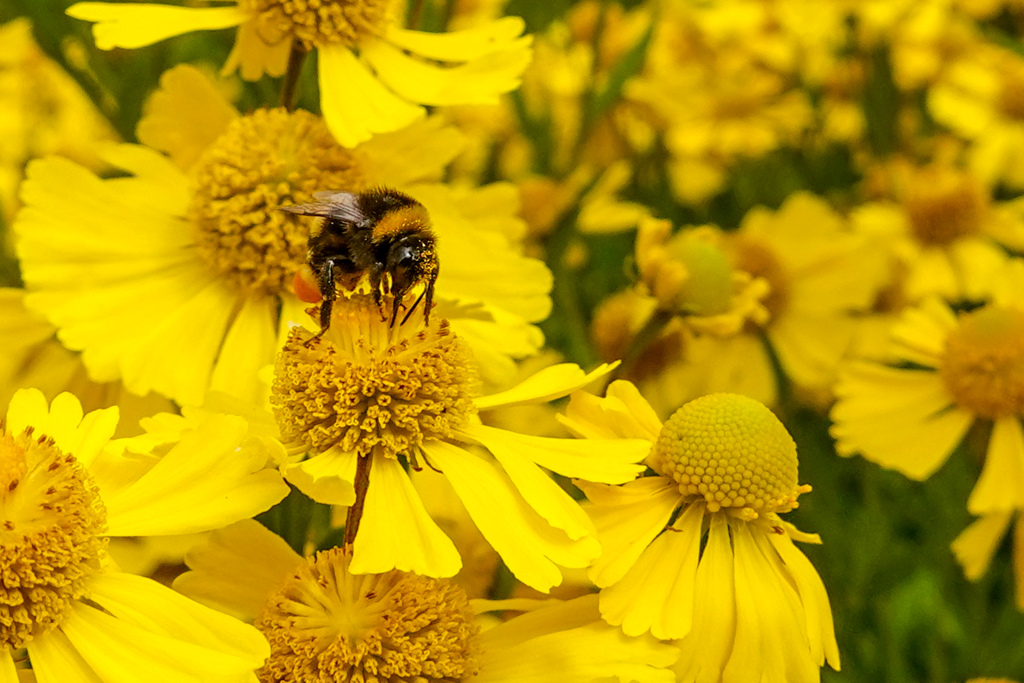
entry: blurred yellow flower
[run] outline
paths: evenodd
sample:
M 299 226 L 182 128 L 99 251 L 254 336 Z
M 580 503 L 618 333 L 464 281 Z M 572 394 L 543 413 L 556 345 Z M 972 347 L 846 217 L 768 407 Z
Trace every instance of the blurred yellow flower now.
M 797 448 L 784 427 L 768 409 L 752 399 L 732 394 L 711 394 L 686 404 L 663 425 L 633 385 L 622 381 L 611 384 L 604 399 L 583 392 L 573 395 L 564 422 L 583 438 L 637 437 L 646 440 L 650 449 L 646 462 L 655 474 L 618 486 L 577 482 L 591 502 L 587 509 L 596 526 L 603 553 L 590 570 L 590 577 L 600 588 L 601 616 L 631 636 L 649 632 L 658 638 L 676 640 L 682 653 L 674 668 L 680 682 L 777 680 L 817 681 L 825 661 L 837 671 L 840 665 L 828 597 L 816 570 L 791 541 L 820 543 L 819 537 L 801 532 L 778 516 L 797 507 L 797 497 L 811 489 L 797 484 Z
M 891 333 L 891 349 L 887 362 L 851 361 L 842 369 L 835 389 L 838 400 L 831 413 L 837 453 L 848 456 L 858 453 L 874 463 L 897 470 L 913 479 L 924 480 L 940 467 L 975 423 L 992 424 L 981 474 L 967 503 L 968 510 L 976 515 L 1024 508 L 1024 435 L 1020 420 L 1024 412 L 1024 261 L 1015 260 L 1003 271 L 1002 281 L 989 304 L 959 316 L 938 299 L 928 299 L 920 305 L 906 310 Z
M 559 567 L 584 568 L 599 552 L 590 522 L 576 503 L 544 470 L 594 481 L 619 483 L 633 479 L 644 468 L 638 463 L 644 443 L 587 441 L 532 436 L 485 425 L 477 419 L 478 411 L 513 405 L 545 402 L 563 396 L 609 372 L 606 365 L 587 375 L 573 363 L 547 367 L 507 391 L 478 398 L 474 366 L 463 343 L 438 316 L 424 329 L 420 317 L 390 327 L 369 295 L 356 294 L 336 301 L 329 329 L 320 337 L 301 327 L 293 328 L 277 363 L 271 400 L 284 445 L 296 456 L 307 452 L 310 458 L 284 466 L 285 477 L 313 499 L 337 505 L 353 505 L 357 487 L 365 487 L 365 502 L 354 543 L 353 573 L 379 573 L 393 568 L 446 578 L 457 574 L 462 564 L 456 548 L 427 513 L 410 480 L 425 467 L 443 473 L 479 530 L 519 580 L 545 593 L 563 580 Z M 357 481 L 360 472 L 369 471 L 368 481 Z
M 423 105 L 444 105 L 496 103 L 500 94 L 514 90 L 531 57 L 530 37 L 521 37 L 524 25 L 520 18 L 507 17 L 473 28 L 447 33 L 428 33 L 400 28 L 397 18 L 401 6 L 392 0 L 330 0 L 314 3 L 273 0 L 234 0 L 231 5 L 184 7 L 157 4 L 80 2 L 66 10 L 73 17 L 97 23 L 92 30 L 99 49 L 137 48 L 192 31 L 238 27 L 235 45 L 224 70 L 239 69 L 246 80 L 256 80 L 265 73 L 278 77 L 284 73 L 290 53 L 317 50 L 320 107 L 329 130 L 343 146 L 352 147 L 369 139 L 374 134 L 402 129 L 424 115 Z
M 267 509 L 287 495 L 287 487 L 273 468 L 267 469 L 270 452 L 260 443 L 247 439 L 244 419 L 220 415 L 192 424 L 156 455 L 146 437 L 111 441 L 119 417 L 116 407 L 84 414 L 80 402 L 70 394 L 60 394 L 49 405 L 39 390 L 20 390 L 12 400 L 0 430 L 0 592 L 4 595 L 0 614 L 0 679 L 16 680 L 14 657 L 28 657 L 40 680 L 85 681 L 138 679 L 239 681 L 261 665 L 269 652 L 264 638 L 252 628 L 187 599 L 154 581 L 117 571 L 106 551 L 108 537 L 189 533 L 224 526 Z
M 963 530 L 953 542 L 951 548 L 967 579 L 971 581 L 977 581 L 985 574 L 1002 540 L 1013 523 L 1012 546 L 1013 568 L 1016 584 L 1016 604 L 1019 610 L 1024 610 L 1024 526 L 1020 522 L 1020 510 L 1008 510 L 985 513 Z
M 313 683 L 330 680 L 373 680 L 385 683 L 408 681 L 466 681 L 485 683 L 588 683 L 600 679 L 642 683 L 671 683 L 674 679 L 669 667 L 678 651 L 651 638 L 625 638 L 620 631 L 600 622 L 595 595 L 567 602 L 528 600 L 468 600 L 464 591 L 448 581 L 395 570 L 378 574 L 353 574 L 350 551 L 337 547 L 303 559 L 278 537 L 251 520 L 215 532 L 208 543 L 193 550 L 187 558 L 191 570 L 174 582 L 177 589 L 255 622 L 271 643 L 272 653 L 258 675 L 261 682 Z M 506 610 L 526 613 L 484 629 L 482 613 Z
M 14 227 L 28 296 L 25 303 L 58 327 L 61 340 L 71 349 L 80 350 L 91 377 L 100 382 L 120 379 L 135 393 L 159 392 L 189 406 L 200 404 L 209 388 L 256 399 L 267 389 L 257 379 L 258 370 L 272 363 L 281 329 L 305 316 L 291 289 L 292 275 L 306 262 L 306 240 L 313 220 L 278 210 L 283 206 L 311 201 L 316 190 L 360 190 L 383 183 L 410 194 L 426 206 L 438 237 L 442 272 L 435 300 L 479 354 L 486 380 L 507 381 L 515 371 L 511 358 L 532 354 L 544 340 L 532 323 L 549 314 L 551 275 L 541 262 L 521 256 L 518 244 L 526 227 L 516 216 L 516 189 L 507 183 L 458 190 L 435 182 L 458 149 L 458 133 L 431 119 L 348 150 L 334 143 L 321 120 L 306 112 L 262 110 L 240 117 L 197 69 L 179 66 L 166 74 L 139 127 L 140 139 L 170 156 L 140 145 L 122 145 L 106 150 L 107 161 L 131 175 L 103 180 L 68 160 L 53 158 L 33 161 L 23 190 L 26 206 Z

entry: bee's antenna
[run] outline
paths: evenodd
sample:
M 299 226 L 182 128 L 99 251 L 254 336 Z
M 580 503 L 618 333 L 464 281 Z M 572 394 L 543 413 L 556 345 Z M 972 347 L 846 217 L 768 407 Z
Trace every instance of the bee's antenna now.
M 428 288 L 425 287 L 424 289 L 417 298 L 412 306 L 408 309 L 401 322 L 403 326 L 415 310 L 423 298 L 426 293 Z

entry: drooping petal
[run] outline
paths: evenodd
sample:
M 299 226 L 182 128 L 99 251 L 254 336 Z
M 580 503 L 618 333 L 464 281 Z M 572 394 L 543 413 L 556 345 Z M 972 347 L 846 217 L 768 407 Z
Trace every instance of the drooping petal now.
M 410 56 L 384 41 L 374 41 L 361 45 L 361 54 L 371 65 L 382 83 L 408 101 L 431 105 L 498 104 L 500 95 L 516 89 L 521 82 L 521 75 L 532 57 L 530 37 L 525 37 L 501 51 L 487 53 L 471 61 L 455 66 L 444 66 L 420 60 Z
M 267 599 L 302 562 L 303 558 L 291 549 L 284 540 L 256 521 L 249 519 L 212 532 L 202 544 L 190 550 L 184 558 L 189 570 L 175 579 L 173 586 L 175 590 L 193 599 L 247 621 L 252 621 L 261 613 Z
M 597 536 L 602 548 L 602 554 L 589 571 L 590 579 L 600 587 L 608 586 L 620 580 L 637 561 L 641 554 L 658 534 L 662 532 L 681 501 L 681 497 L 675 484 L 667 477 L 646 477 L 618 486 L 611 486 L 581 481 L 576 482 L 592 503 L 586 508 L 597 529 Z
M 347 506 L 352 504 L 356 497 L 353 484 L 358 456 L 356 453 L 344 453 L 332 450 L 296 464 L 289 464 L 282 467 L 282 473 L 286 479 L 303 493 L 317 502 L 333 505 Z
M 327 126 L 339 143 L 346 147 L 353 147 L 369 139 L 375 134 L 396 130 L 411 123 L 425 114 L 425 110 L 397 96 L 376 79 L 348 48 L 341 45 L 332 45 L 318 48 L 318 72 L 322 113 Z
M 210 391 L 222 391 L 233 396 L 248 400 L 255 404 L 264 405 L 270 387 L 259 379 L 259 371 L 272 363 L 277 349 L 276 320 L 277 303 L 272 297 L 245 298 L 240 311 L 228 329 L 210 380 Z
M 590 563 L 600 552 L 597 540 L 590 538 L 573 541 L 562 532 L 551 527 L 520 498 L 513 485 L 501 476 L 494 466 L 456 446 L 438 441 L 430 441 L 423 446 L 432 462 L 443 471 L 473 520 L 484 536 L 500 555 L 512 573 L 522 582 L 545 593 L 563 580 L 557 565 L 581 567 Z
M 691 628 L 694 603 L 695 578 L 700 552 L 701 527 L 704 511 L 703 504 L 694 504 L 689 507 L 670 528 L 660 535 L 643 551 L 638 560 L 617 583 L 601 591 L 600 606 L 602 617 L 611 624 L 620 625 L 627 635 L 636 636 L 650 631 L 653 636 L 662 640 L 683 638 Z
M 532 436 L 479 424 L 465 427 L 461 433 L 482 444 L 493 453 L 499 451 L 516 453 L 541 466 L 565 476 L 595 482 L 620 484 L 635 479 L 645 468 L 640 463 L 651 449 L 651 442 L 640 439 L 572 439 Z
M 353 559 L 349 568 L 353 574 L 382 573 L 395 568 L 431 577 L 450 577 L 455 575 L 462 566 L 461 559 L 453 543 L 429 516 L 407 474 L 397 460 L 386 458 L 374 458 L 370 473 L 370 483 L 366 496 L 363 514 L 355 541 Z
M 92 29 L 97 48 L 104 50 L 119 48 L 133 49 L 149 45 L 171 37 L 199 30 L 209 30 L 227 28 L 239 25 L 247 19 L 246 13 L 236 6 L 193 8 L 153 4 L 82 2 L 71 6 L 65 11 L 69 16 L 86 21 L 97 22 Z
M 227 415 L 215 415 L 189 432 L 137 481 L 116 491 L 104 490 L 104 481 L 98 481 L 108 513 L 109 534 L 115 536 L 182 534 L 218 528 L 266 510 L 287 495 L 288 487 L 275 469 L 266 469 L 272 455 L 261 439 L 247 438 L 247 423 L 243 418 Z
M 968 511 L 975 515 L 979 515 L 1011 509 L 1024 509 L 1024 431 L 1017 415 L 996 419 L 986 453 L 984 466 L 977 482 L 968 500 Z
M 144 677 L 153 680 L 179 680 L 236 681 L 263 664 L 270 651 L 265 639 L 254 627 L 192 601 L 150 579 L 119 573 L 108 573 L 93 578 L 91 599 L 99 608 L 82 602 L 73 605 L 61 627 L 71 642 L 102 679 L 114 683 L 128 683 Z
M 19 683 L 19 676 L 9 649 L 5 647 L 6 648 L 0 649 L 0 683 Z M 52 675 L 49 680 L 54 681 Z
M 585 438 L 642 438 L 655 442 L 663 425 L 655 412 L 633 383 L 623 380 L 616 380 L 609 385 L 603 399 L 581 390 L 573 394 L 564 416 L 560 416 L 560 421 L 576 435 Z
M 28 644 L 27 648 L 32 665 L 36 683 L 66 683 L 70 681 L 85 683 L 106 683 L 105 679 L 101 679 L 59 628 L 34 639 Z M 12 679 L 7 679 L 0 671 L 0 680 L 4 683 L 18 683 L 23 680 L 15 672 Z M 0 653 L 0 667 L 4 655 L 10 656 L 5 648 Z
M 986 571 L 1014 515 L 1013 510 L 1006 510 L 985 515 L 974 521 L 958 535 L 951 545 L 953 553 L 962 568 L 967 579 L 973 581 L 979 579 Z
M 474 401 L 478 409 L 483 410 L 499 407 L 532 403 L 548 402 L 569 394 L 586 386 L 595 380 L 606 375 L 617 367 L 619 362 L 609 364 L 605 363 L 589 373 L 585 373 L 579 366 L 573 363 L 563 363 L 544 368 L 509 390 L 478 398 Z
M 397 26 L 389 26 L 385 37 L 389 42 L 414 54 L 441 62 L 462 62 L 474 60 L 485 55 L 505 48 L 516 41 L 523 32 L 526 23 L 519 17 L 509 16 L 479 26 L 463 30 L 435 33 L 403 29 Z

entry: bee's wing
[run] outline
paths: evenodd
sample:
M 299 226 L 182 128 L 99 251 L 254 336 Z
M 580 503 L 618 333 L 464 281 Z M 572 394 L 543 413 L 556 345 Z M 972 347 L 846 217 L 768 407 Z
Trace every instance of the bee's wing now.
M 323 217 L 360 225 L 367 218 L 359 207 L 358 195 L 348 192 L 339 192 L 323 191 L 315 193 L 316 202 L 281 207 L 281 210 L 296 214 Z

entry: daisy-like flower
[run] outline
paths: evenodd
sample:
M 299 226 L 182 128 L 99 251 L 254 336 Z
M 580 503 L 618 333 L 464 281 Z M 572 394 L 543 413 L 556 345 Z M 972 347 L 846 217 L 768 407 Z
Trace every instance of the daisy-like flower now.
M 676 649 L 650 638 L 629 638 L 600 620 L 594 596 L 566 602 L 526 600 L 497 601 L 469 600 L 462 590 L 449 581 L 400 571 L 354 575 L 349 551 L 337 547 L 303 559 L 277 537 L 255 522 L 245 521 L 213 533 L 208 543 L 193 550 L 186 558 L 191 570 L 177 579 L 175 588 L 254 622 L 271 643 L 271 656 L 258 674 L 260 682 L 321 683 L 340 680 L 397 683 L 413 680 L 431 683 L 470 681 L 477 683 L 516 683 L 526 680 L 542 683 L 587 683 L 598 680 L 645 683 L 670 683 L 675 679 L 667 668 L 675 659 Z M 507 609 L 527 612 L 483 631 L 480 614 Z
M 851 216 L 853 226 L 890 253 L 894 270 L 902 274 L 895 286 L 903 299 L 916 303 L 927 295 L 937 295 L 951 301 L 980 301 L 988 298 L 1007 259 L 1006 248 L 1024 252 L 1024 202 L 994 202 L 990 191 L 973 173 L 941 162 L 935 164 L 910 169 L 895 190 L 899 201 L 872 202 L 859 206 Z
M 333 136 L 344 146 L 352 147 L 369 139 L 373 134 L 398 130 L 425 115 L 422 105 L 495 104 L 499 96 L 516 88 L 531 56 L 530 37 L 521 37 L 525 23 L 517 17 L 506 17 L 475 28 L 440 34 L 403 29 L 396 20 L 402 4 L 391 0 L 234 0 L 230 5 L 183 7 L 157 4 L 80 2 L 67 9 L 70 16 L 94 22 L 95 42 L 100 49 L 136 48 L 191 31 L 238 27 L 235 47 L 225 68 L 229 71 L 239 68 L 244 79 L 256 80 L 264 73 L 283 75 L 290 52 L 317 51 L 321 111 Z
M 600 613 L 610 624 L 620 625 L 627 635 L 650 633 L 658 638 L 677 640 L 682 653 L 674 668 L 680 681 L 736 683 L 762 680 L 819 681 L 819 668 L 826 662 L 838 671 L 839 660 L 828 597 L 817 572 L 792 541 L 820 543 L 819 537 L 801 532 L 778 516 L 798 506 L 797 497 L 811 488 L 797 483 L 797 448 L 784 427 L 763 404 L 736 394 L 711 394 L 685 404 L 664 425 L 632 384 L 619 380 L 611 384 L 604 399 L 582 392 L 573 395 L 564 423 L 584 438 L 638 437 L 647 441 L 650 451 L 646 462 L 654 473 L 618 487 L 578 481 L 591 503 L 587 509 L 596 526 L 603 553 L 590 570 L 590 578 L 600 589 Z
M 365 488 L 364 506 L 354 543 L 353 573 L 379 573 L 395 568 L 432 576 L 450 577 L 462 566 L 454 545 L 426 512 L 410 480 L 424 467 L 442 472 L 478 528 L 519 580 L 545 593 L 563 580 L 558 567 L 583 568 L 600 553 L 590 522 L 574 500 L 551 479 L 544 469 L 592 481 L 623 483 L 641 472 L 644 442 L 619 443 L 529 436 L 479 423 L 477 411 L 510 405 L 548 401 L 571 392 L 612 369 L 606 365 L 587 375 L 572 363 L 548 367 L 503 393 L 478 397 L 475 370 L 464 343 L 439 316 L 425 329 L 420 315 L 391 327 L 369 295 L 358 294 L 336 300 L 330 328 L 320 337 L 301 327 L 293 328 L 277 361 L 271 399 L 283 442 L 294 454 L 309 453 L 309 459 L 285 466 L 286 477 L 308 495 L 322 502 L 351 506 L 357 499 L 356 488 Z M 368 482 L 356 480 L 359 472 L 368 473 Z M 494 463 L 477 445 L 494 455 Z
M 119 417 L 116 407 L 83 414 L 79 401 L 70 394 L 59 394 L 49 406 L 41 392 L 29 389 L 15 394 L 0 430 L 0 680 L 17 680 L 14 661 L 28 658 L 39 682 L 152 680 L 241 681 L 262 664 L 268 653 L 267 643 L 255 629 L 187 599 L 152 580 L 119 572 L 105 550 L 110 537 L 189 533 L 221 527 L 263 511 L 285 497 L 288 489 L 274 468 L 266 469 L 270 453 L 263 442 L 247 439 L 244 419 L 218 415 L 182 430 L 180 439 L 153 455 L 147 437 L 111 441 Z
M 883 280 L 884 254 L 862 236 L 852 233 L 844 220 L 823 200 L 807 193 L 796 193 L 775 212 L 759 207 L 749 212 L 736 232 L 725 233 L 709 227 L 683 229 L 669 239 L 667 224 L 658 234 L 642 226 L 637 242 L 637 264 L 646 289 L 657 299 L 659 308 L 682 319 L 681 329 L 667 327 L 651 347 L 653 357 L 636 365 L 645 374 L 633 374 L 660 413 L 667 414 L 691 398 L 713 392 L 739 392 L 770 405 L 778 399 L 773 354 L 784 372 L 800 389 L 823 392 L 834 378 L 834 372 L 856 333 L 859 312 L 868 311 Z M 619 311 L 635 317 L 646 307 L 631 304 Z M 614 320 L 604 320 L 603 328 L 615 328 Z
M 518 243 L 526 227 L 516 216 L 517 192 L 509 183 L 459 190 L 436 182 L 447 162 L 458 152 L 458 133 L 431 119 L 348 150 L 335 143 L 321 119 L 306 112 L 271 109 L 240 116 L 197 69 L 180 67 L 166 73 L 139 126 L 140 138 L 152 146 L 122 145 L 107 149 L 106 159 L 130 175 L 106 180 L 65 159 L 51 158 L 32 162 L 22 191 L 26 206 L 14 227 L 29 306 L 59 328 L 58 336 L 69 349 L 78 350 L 93 379 L 104 382 L 120 378 L 130 391 L 141 394 L 154 390 L 186 405 L 199 405 L 211 388 L 247 398 L 260 396 L 259 370 L 272 363 L 282 326 L 303 318 L 302 305 L 291 291 L 292 275 L 306 263 L 308 234 L 315 219 L 282 212 L 280 207 L 312 201 L 317 190 L 361 191 L 384 183 L 418 199 L 430 212 L 442 268 L 434 299 L 479 354 L 486 380 L 501 381 L 515 372 L 512 358 L 531 354 L 542 344 L 542 334 L 529 322 L 543 319 L 549 313 L 551 276 L 542 262 L 522 256 Z
M 838 399 L 831 414 L 837 451 L 842 455 L 861 454 L 864 458 L 918 480 L 926 479 L 941 466 L 975 423 L 992 425 L 981 475 L 968 501 L 968 511 L 977 515 L 1024 508 L 1024 433 L 1020 421 L 1024 411 L 1024 262 L 1015 259 L 1003 272 L 1002 284 L 988 304 L 958 316 L 948 305 L 934 298 L 905 311 L 891 333 L 891 351 L 887 362 L 850 361 L 841 372 L 835 389 Z

